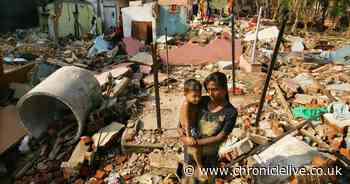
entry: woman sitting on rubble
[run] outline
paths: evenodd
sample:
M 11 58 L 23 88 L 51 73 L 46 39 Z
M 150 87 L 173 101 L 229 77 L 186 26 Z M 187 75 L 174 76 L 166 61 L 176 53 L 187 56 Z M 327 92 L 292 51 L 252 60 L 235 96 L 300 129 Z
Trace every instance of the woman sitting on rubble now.
M 204 86 L 209 96 L 203 96 L 200 103 L 199 118 L 197 123 L 198 130 L 200 134 L 200 138 L 196 139 L 192 137 L 186 137 L 183 129 L 180 129 L 180 132 L 184 132 L 180 135 L 180 139 L 183 144 L 189 146 L 197 146 L 201 148 L 202 154 L 202 162 L 205 168 L 213 168 L 218 167 L 218 162 L 219 158 L 218 154 L 219 146 L 223 141 L 227 139 L 227 136 L 231 133 L 236 121 L 237 116 L 238 114 L 235 108 L 229 101 L 227 81 L 225 74 L 218 72 L 214 72 L 207 77 L 204 82 Z M 185 160 L 186 164 L 192 165 L 195 163 L 193 158 L 188 154 L 185 153 Z

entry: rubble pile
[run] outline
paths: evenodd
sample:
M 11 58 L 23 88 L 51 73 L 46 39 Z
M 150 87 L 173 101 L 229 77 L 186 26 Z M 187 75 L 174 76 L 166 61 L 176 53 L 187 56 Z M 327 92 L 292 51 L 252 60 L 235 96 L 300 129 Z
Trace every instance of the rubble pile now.
M 78 90 L 53 88 L 59 95 L 55 96 L 49 93 L 40 93 L 33 104 L 39 107 L 32 111 L 22 112 L 12 124 L 18 124 L 22 121 L 25 128 L 14 142 L 21 142 L 5 150 L 0 149 L 4 156 L 16 155 L 16 162 L 10 163 L 0 160 L 0 176 L 8 174 L 7 181 L 13 179 L 13 183 L 35 183 L 114 184 L 118 183 L 143 184 L 151 184 L 155 183 L 170 184 L 181 183 L 181 169 L 184 164 L 184 151 L 177 132 L 179 109 L 183 99 L 183 84 L 185 80 L 193 78 L 203 82 L 206 76 L 213 72 L 220 71 L 228 76 L 228 90 L 231 102 L 237 109 L 239 114 L 234 129 L 219 149 L 219 167 L 229 167 L 262 168 L 279 166 L 284 167 L 306 168 L 307 172 L 311 172 L 312 167 L 320 168 L 324 171 L 330 168 L 342 168 L 342 175 L 306 176 L 292 174 L 280 175 L 257 175 L 251 173 L 217 178 L 216 183 L 234 184 L 243 183 L 282 183 L 286 184 L 303 183 L 349 183 L 350 147 L 350 48 L 344 40 L 313 35 L 311 39 L 287 35 L 280 51 L 264 101 L 260 120 L 256 121 L 260 98 L 273 51 L 279 30 L 272 22 L 264 19 L 257 35 L 256 56 L 252 55 L 256 29 L 256 20 L 241 19 L 234 25 L 235 37 L 232 38 L 230 21 L 231 17 L 217 18 L 209 25 L 193 19 L 186 34 L 164 35 L 157 38 L 157 52 L 152 54 L 153 48 L 133 36 L 119 39 L 117 30 L 109 35 L 94 36 L 86 33 L 81 40 L 68 37 L 54 40 L 38 30 L 21 30 L 0 39 L 1 58 L 4 62 L 4 74 L 0 72 L 0 77 L 7 73 L 4 90 L 0 92 L 0 115 L 4 114 L 6 107 L 22 101 L 24 97 L 37 89 L 63 68 L 75 67 L 88 73 L 91 78 L 90 82 L 83 81 L 81 74 L 73 73 L 66 74 L 78 82 L 85 84 Z M 35 127 L 46 130 L 39 136 L 32 136 L 33 127 L 28 128 L 28 124 L 39 124 L 33 120 L 42 122 L 43 127 Z M 156 108 L 157 88 L 160 94 L 161 127 L 157 126 Z M 235 47 L 234 57 L 235 69 L 235 85 L 232 84 L 232 41 Z M 55 80 L 56 87 L 69 82 L 64 80 Z M 85 103 L 78 98 L 77 91 L 89 101 Z M 23 116 L 30 117 L 31 123 L 24 123 Z M 74 100 L 68 101 L 62 98 L 62 93 Z M 154 80 L 154 72 L 158 77 L 159 85 Z M 87 93 L 83 92 L 88 88 L 92 88 Z M 86 108 L 89 113 L 82 112 Z M 102 99 L 93 98 L 97 95 Z

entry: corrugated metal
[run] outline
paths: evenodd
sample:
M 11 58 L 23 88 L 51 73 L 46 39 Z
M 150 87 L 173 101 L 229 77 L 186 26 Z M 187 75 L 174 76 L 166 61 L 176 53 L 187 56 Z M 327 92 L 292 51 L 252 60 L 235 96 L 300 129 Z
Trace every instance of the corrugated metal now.
M 90 31 L 92 27 L 92 21 L 93 17 L 97 17 L 96 13 L 95 13 L 94 8 L 90 3 L 86 3 L 82 2 L 76 3 L 73 1 L 66 1 L 57 4 L 53 3 L 50 4 L 46 7 L 49 11 L 49 28 L 50 36 L 54 38 L 55 22 L 55 17 L 60 17 L 58 18 L 57 31 L 56 36 L 61 37 L 67 36 L 71 34 L 74 35 L 75 31 L 74 25 L 75 23 L 74 12 L 76 11 L 75 4 L 77 4 L 77 8 L 79 13 L 78 18 L 79 26 L 79 30 L 80 36 Z

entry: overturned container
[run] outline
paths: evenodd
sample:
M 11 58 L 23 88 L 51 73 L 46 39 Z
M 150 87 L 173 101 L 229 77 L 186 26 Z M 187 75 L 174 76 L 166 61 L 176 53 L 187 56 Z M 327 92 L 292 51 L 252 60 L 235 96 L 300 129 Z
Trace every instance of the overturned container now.
M 24 126 L 34 137 L 40 137 L 43 133 L 47 131 L 48 127 L 54 123 L 59 119 L 63 112 L 69 111 L 73 114 L 78 125 L 77 131 L 73 141 L 78 140 L 81 135 L 84 128 L 84 125 L 90 112 L 95 109 L 98 108 L 102 101 L 102 93 L 98 82 L 91 72 L 74 66 L 67 66 L 61 68 L 55 72 L 22 97 L 18 102 L 17 106 L 21 120 Z

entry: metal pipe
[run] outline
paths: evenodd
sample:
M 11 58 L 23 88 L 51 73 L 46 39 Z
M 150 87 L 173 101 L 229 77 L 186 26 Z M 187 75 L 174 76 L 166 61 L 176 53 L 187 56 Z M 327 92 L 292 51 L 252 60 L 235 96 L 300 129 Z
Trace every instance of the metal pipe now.
M 161 119 L 160 102 L 159 85 L 158 76 L 158 72 L 159 64 L 157 58 L 157 46 L 156 42 L 153 46 L 152 52 L 153 66 L 152 66 L 154 77 L 154 85 L 155 93 L 156 109 L 157 127 L 157 129 L 161 129 Z
M 258 38 L 259 29 L 260 27 L 260 23 L 262 11 L 262 7 L 261 6 L 258 14 L 257 26 L 256 27 L 255 38 L 252 51 L 252 64 L 255 64 L 256 56 L 256 46 Z
M 83 131 L 86 120 L 91 111 L 99 107 L 102 101 L 102 93 L 98 82 L 91 72 L 74 66 L 66 66 L 61 68 L 52 74 L 42 82 L 22 97 L 19 101 L 17 105 L 18 110 L 21 121 L 24 126 L 33 136 L 39 138 L 52 124 L 60 122 L 65 124 L 64 117 L 67 111 L 73 114 L 78 125 L 78 129 L 74 138 L 72 141 L 75 141 L 79 139 Z
M 234 92 L 235 90 L 235 38 L 234 21 L 234 13 L 232 8 L 232 12 L 231 27 L 231 40 L 232 56 L 232 88 Z M 233 9 L 233 4 L 232 7 Z
M 271 62 L 269 67 L 267 76 L 263 90 L 261 97 L 259 106 L 255 123 L 255 124 L 258 128 L 259 124 L 260 118 L 265 100 L 266 95 L 272 75 L 273 70 L 276 62 L 283 36 L 285 27 L 288 20 L 288 13 L 287 11 L 284 15 L 283 20 L 279 34 L 277 40 L 275 48 L 273 54 Z

